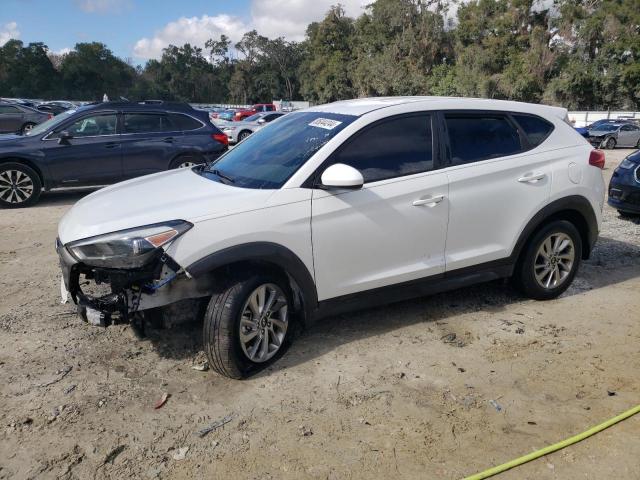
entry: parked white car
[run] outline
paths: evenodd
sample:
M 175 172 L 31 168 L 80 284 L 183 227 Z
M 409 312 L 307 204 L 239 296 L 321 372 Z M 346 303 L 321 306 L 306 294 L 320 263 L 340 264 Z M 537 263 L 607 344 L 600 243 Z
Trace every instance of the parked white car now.
M 222 375 L 242 379 L 276 358 L 295 330 L 329 314 L 377 305 L 509 276 L 527 297 L 543 300 L 555 298 L 570 286 L 581 260 L 588 257 L 598 235 L 604 198 L 603 153 L 593 149 L 567 122 L 565 109 L 522 103 L 464 98 L 394 97 L 343 101 L 295 112 L 258 131 L 209 166 L 176 170 L 139 178 L 102 189 L 80 200 L 60 221 L 57 247 L 63 271 L 63 294 L 71 293 L 85 319 L 102 325 L 139 319 L 150 311 L 190 298 L 208 303 L 204 317 L 204 342 L 211 366 Z M 111 294 L 95 298 L 83 291 L 86 279 L 111 285 Z
M 285 112 L 259 112 L 241 121 L 229 122 L 219 125 L 222 130 L 228 137 L 229 143 L 233 144 L 243 140 L 256 131 L 262 128 L 271 122 L 285 115 Z

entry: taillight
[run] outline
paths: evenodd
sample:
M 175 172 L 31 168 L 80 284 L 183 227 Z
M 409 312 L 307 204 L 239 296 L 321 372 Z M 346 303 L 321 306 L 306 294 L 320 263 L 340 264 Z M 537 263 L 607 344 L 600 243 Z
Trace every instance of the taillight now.
M 604 169 L 605 163 L 605 153 L 601 150 L 595 149 L 590 152 L 589 160 L 589 164 L 598 168 Z
M 222 134 L 222 133 L 219 134 L 215 133 L 217 134 L 212 134 L 211 137 L 215 140 L 225 145 L 228 145 L 228 138 L 226 134 Z

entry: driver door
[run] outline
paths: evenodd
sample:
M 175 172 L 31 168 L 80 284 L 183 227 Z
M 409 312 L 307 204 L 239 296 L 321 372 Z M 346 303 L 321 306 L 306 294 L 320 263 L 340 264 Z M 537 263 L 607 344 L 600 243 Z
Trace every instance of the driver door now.
M 444 257 L 448 215 L 448 176 L 434 169 L 434 139 L 431 115 L 420 113 L 405 115 L 383 120 L 365 128 L 340 147 L 321 168 L 320 173 L 330 165 L 338 163 L 350 165 L 362 173 L 364 180 L 363 188 L 356 190 L 314 188 L 312 198 L 312 241 L 318 301 L 400 283 L 443 273 L 445 268 Z
M 101 112 L 87 115 L 60 126 L 45 139 L 45 158 L 56 186 L 72 186 L 105 185 L 122 180 L 122 170 L 121 139 L 118 131 L 117 112 Z M 67 140 L 60 140 L 60 132 L 67 132 L 72 136 Z

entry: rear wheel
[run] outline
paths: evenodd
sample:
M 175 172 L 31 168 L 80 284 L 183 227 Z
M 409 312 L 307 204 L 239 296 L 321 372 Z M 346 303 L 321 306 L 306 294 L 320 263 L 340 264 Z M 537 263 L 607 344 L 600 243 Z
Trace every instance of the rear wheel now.
M 524 294 L 531 298 L 539 300 L 546 300 L 556 298 L 568 288 L 576 275 L 582 255 L 582 241 L 579 233 L 573 224 L 564 220 L 560 220 L 548 224 L 535 234 L 529 242 L 517 267 L 514 276 L 517 285 Z
M 204 319 L 204 338 L 205 348 L 211 367 L 220 374 L 232 378 L 239 379 L 244 378 L 275 360 L 284 350 L 290 339 L 292 330 L 290 315 L 292 308 L 291 295 L 286 283 L 277 276 L 266 274 L 258 274 L 248 279 L 235 282 L 211 298 Z
M 203 157 L 197 154 L 186 154 L 176 157 L 171 163 L 168 169 L 186 168 L 190 168 L 196 165 L 201 164 L 206 162 Z
M 250 136 L 252 132 L 245 130 L 241 132 L 240 132 L 238 136 L 238 142 L 239 142 L 245 139 Z
M 17 163 L 6 163 L 0 165 L 0 206 L 7 208 L 17 208 L 30 206 L 36 203 L 41 193 L 42 185 L 38 174 L 31 168 L 25 165 Z

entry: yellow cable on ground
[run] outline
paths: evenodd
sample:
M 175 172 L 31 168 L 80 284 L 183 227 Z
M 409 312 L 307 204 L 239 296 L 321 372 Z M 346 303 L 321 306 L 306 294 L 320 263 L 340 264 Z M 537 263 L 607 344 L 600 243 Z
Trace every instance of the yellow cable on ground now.
M 552 445 L 546 447 L 506 463 L 489 469 L 477 474 L 467 477 L 462 480 L 480 480 L 485 479 L 543 456 L 561 449 L 585 439 L 607 428 L 640 412 L 640 405 L 631 409 L 584 432 Z

